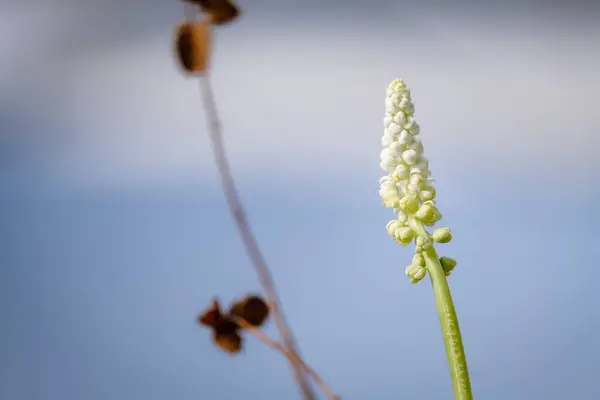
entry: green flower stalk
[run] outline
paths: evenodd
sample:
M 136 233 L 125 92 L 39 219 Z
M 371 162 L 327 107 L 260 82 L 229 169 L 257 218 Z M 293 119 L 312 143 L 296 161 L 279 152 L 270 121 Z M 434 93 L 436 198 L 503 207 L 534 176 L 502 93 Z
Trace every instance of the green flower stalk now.
M 430 234 L 425 227 L 432 227 L 443 217 L 435 203 L 436 193 L 431 176 L 428 159 L 423 155 L 424 149 L 419 137 L 420 127 L 413 118 L 415 109 L 411 99 L 410 90 L 401 79 L 395 79 L 389 85 L 386 92 L 384 126 L 384 134 L 382 139 L 381 168 L 388 173 L 380 179 L 380 193 L 385 207 L 392 208 L 397 218 L 389 222 L 386 227 L 389 234 L 399 243 L 404 246 L 415 243 L 415 254 L 410 265 L 404 271 L 415 285 L 428 274 L 431 280 L 445 344 L 456 399 L 467 400 L 473 399 L 465 354 L 456 313 L 446 278 L 456 266 L 456 261 L 448 257 L 439 257 L 434 247 L 434 243 L 447 243 L 451 241 L 452 237 L 449 227 L 438 227 Z

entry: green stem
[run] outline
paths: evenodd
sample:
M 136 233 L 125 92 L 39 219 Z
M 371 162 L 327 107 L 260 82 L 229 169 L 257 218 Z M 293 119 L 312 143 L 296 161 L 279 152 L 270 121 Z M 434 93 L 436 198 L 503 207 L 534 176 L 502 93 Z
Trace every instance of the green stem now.
M 458 319 L 446 277 L 434 247 L 432 246 L 422 253 L 425 259 L 427 269 L 431 280 L 437 307 L 446 349 L 449 367 L 453 384 L 455 400 L 472 400 L 473 398 L 469 376 L 467 363 L 460 331 Z M 429 236 L 422 224 L 414 220 L 411 220 L 411 226 L 416 233 L 420 236 L 424 235 Z

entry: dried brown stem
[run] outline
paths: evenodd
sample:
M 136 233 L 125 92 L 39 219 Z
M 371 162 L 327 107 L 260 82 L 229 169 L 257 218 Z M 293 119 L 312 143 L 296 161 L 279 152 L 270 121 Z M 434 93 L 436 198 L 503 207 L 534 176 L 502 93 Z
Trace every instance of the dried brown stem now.
M 229 316 L 235 323 L 253 335 L 258 339 L 270 347 L 279 352 L 291 362 L 299 363 L 306 372 L 315 382 L 329 400 L 341 400 L 341 397 L 335 394 L 327 385 L 317 372 L 313 369 L 298 355 L 287 350 L 280 344 L 266 335 L 262 331 L 246 321 L 244 319 L 233 316 Z
M 213 151 L 227 202 L 230 211 L 235 220 L 247 253 L 256 271 L 268 302 L 273 305 L 273 318 L 284 346 L 291 353 L 297 355 L 298 351 L 290 329 L 281 310 L 281 304 L 271 274 L 248 222 L 236 188 L 226 155 L 216 106 L 208 77 L 208 71 L 201 78 L 201 91 L 206 114 L 209 121 L 209 129 Z M 305 400 L 317 400 L 314 391 L 301 365 L 292 358 L 290 362 L 294 371 L 294 377 Z M 190 16 L 190 11 L 186 8 L 186 15 Z

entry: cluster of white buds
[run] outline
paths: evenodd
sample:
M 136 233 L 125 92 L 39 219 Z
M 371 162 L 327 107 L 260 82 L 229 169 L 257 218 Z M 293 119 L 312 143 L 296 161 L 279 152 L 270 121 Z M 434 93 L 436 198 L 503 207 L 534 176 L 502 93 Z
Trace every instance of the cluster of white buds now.
M 419 226 L 433 227 L 442 217 L 435 203 L 436 193 L 431 176 L 428 159 L 423 155 L 424 149 L 419 136 L 420 128 L 414 119 L 414 108 L 409 89 L 401 79 L 394 79 L 387 88 L 385 104 L 384 129 L 382 144 L 384 148 L 381 153 L 381 168 L 388 174 L 380 179 L 380 193 L 385 207 L 393 208 L 397 218 L 387 224 L 387 231 L 396 241 L 403 245 L 409 245 L 414 239 L 416 243 L 415 254 L 412 264 L 406 269 L 406 274 L 412 278 L 413 283 L 420 281 L 426 274 L 425 260 L 421 253 L 432 247 L 432 242 L 447 243 L 452 239 L 449 227 L 439 227 L 430 234 L 424 229 L 414 229 Z M 455 261 L 443 256 L 440 260 L 447 276 L 456 264 Z

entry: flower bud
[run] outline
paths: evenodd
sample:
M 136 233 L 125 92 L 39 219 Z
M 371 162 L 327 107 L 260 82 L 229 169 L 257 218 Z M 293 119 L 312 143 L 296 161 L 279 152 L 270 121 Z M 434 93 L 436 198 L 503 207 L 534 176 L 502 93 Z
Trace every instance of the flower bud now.
M 401 100 L 398 105 L 398 108 L 403 109 L 404 109 L 409 105 L 410 101 L 410 100 L 407 96 L 403 96 Z
M 402 130 L 399 135 L 398 138 L 398 142 L 404 145 L 407 145 L 411 143 L 412 141 L 412 139 L 410 135 L 406 130 Z
M 395 123 L 400 126 L 402 126 L 405 124 L 406 120 L 403 112 L 398 112 L 393 118 L 394 123 Z
M 423 186 L 420 192 L 420 196 L 421 200 L 426 201 L 431 201 L 435 199 L 436 193 L 435 189 L 431 186 Z
M 423 177 L 419 174 L 414 173 L 410 175 L 409 180 L 409 184 L 419 186 L 424 182 Z
M 447 257 L 444 256 L 440 258 L 440 263 L 442 267 L 443 270 L 448 274 L 454 269 L 457 264 L 457 263 L 454 259 Z
M 405 150 L 402 154 L 402 158 L 408 165 L 412 165 L 416 163 L 418 160 L 418 156 L 417 152 L 413 149 Z
M 405 146 L 399 142 L 394 142 L 388 147 L 389 151 L 389 155 L 392 156 L 396 157 L 397 159 L 402 156 L 401 155 L 405 149 Z
M 408 221 L 408 214 L 404 212 L 401 208 L 396 208 L 395 211 L 398 217 L 398 221 L 400 221 L 403 225 L 407 223 Z
M 410 183 L 406 185 L 406 191 L 416 197 L 419 191 L 419 186 L 415 184 Z
M 414 136 L 415 136 L 419 135 L 420 131 L 420 126 L 415 122 L 413 126 L 410 129 L 410 133 Z
M 413 128 L 416 123 L 416 121 L 412 118 L 414 117 L 408 117 L 406 120 L 405 124 L 402 126 L 406 129 L 409 130 Z
M 398 163 L 395 157 L 385 157 L 387 158 L 381 160 L 380 166 L 383 170 L 387 172 L 391 172 L 395 169 L 398 164 Z
M 409 169 L 403 162 L 402 164 L 398 164 L 396 168 L 394 170 L 391 175 L 394 179 L 400 180 L 404 180 L 408 178 L 409 174 Z
M 414 273 L 413 278 L 417 281 L 419 281 L 425 277 L 426 273 L 426 269 L 422 267 Z
M 429 249 L 432 247 L 432 243 L 430 239 L 428 237 L 424 236 L 418 236 L 415 241 L 416 245 L 415 252 L 417 253 L 421 253 L 421 252 Z
M 434 204 L 430 204 L 433 202 L 424 202 L 419 209 L 415 212 L 415 217 L 425 222 L 429 222 L 431 223 L 435 222 L 439 219 L 438 217 L 439 213 L 436 208 Z
M 416 271 L 420 268 L 420 266 L 414 265 L 410 265 L 405 268 L 405 272 L 406 276 L 408 276 L 412 277 Z
M 388 128 L 392 122 L 394 118 L 388 115 L 384 117 L 383 122 L 384 129 Z
M 440 227 L 436 229 L 432 233 L 431 237 L 433 241 L 440 243 L 447 243 L 451 241 L 452 237 L 449 227 Z
M 424 150 L 421 140 L 417 137 L 412 137 L 412 139 L 408 145 L 407 144 L 408 149 L 414 150 L 416 154 L 420 157 L 423 154 Z M 421 162 L 420 158 L 418 161 Z M 426 167 L 422 169 L 427 169 Z
M 414 233 L 411 228 L 407 227 L 403 227 L 396 229 L 394 232 L 394 236 L 398 242 L 400 242 L 402 245 L 406 245 L 410 244 L 414 236 Z
M 386 226 L 386 229 L 388 233 L 390 236 L 394 236 L 394 234 L 395 230 L 400 228 L 403 226 L 401 222 L 397 220 L 390 220 Z
M 414 195 L 406 195 L 402 199 L 401 198 L 399 203 L 401 208 L 406 212 L 409 213 L 414 213 L 417 209 L 418 211 L 419 206 L 417 197 Z
M 402 127 L 399 125 L 395 123 L 391 123 L 387 129 L 387 133 L 391 135 L 398 135 L 402 131 Z
M 422 254 L 420 253 L 414 255 L 412 261 L 412 265 L 423 266 L 425 266 L 425 260 Z

